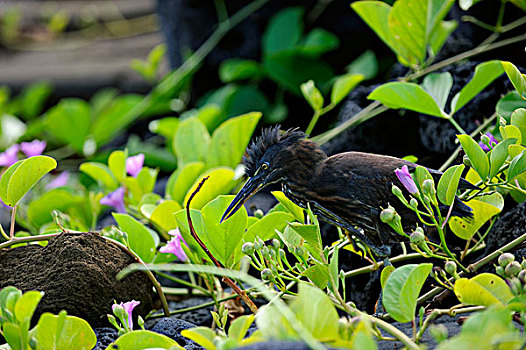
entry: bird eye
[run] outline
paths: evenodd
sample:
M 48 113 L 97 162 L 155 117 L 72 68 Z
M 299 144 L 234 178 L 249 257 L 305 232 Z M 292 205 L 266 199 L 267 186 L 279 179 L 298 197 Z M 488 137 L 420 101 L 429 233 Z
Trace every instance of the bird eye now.
M 269 168 L 269 164 L 266 162 L 264 162 L 261 166 L 261 167 L 263 170 L 267 170 Z

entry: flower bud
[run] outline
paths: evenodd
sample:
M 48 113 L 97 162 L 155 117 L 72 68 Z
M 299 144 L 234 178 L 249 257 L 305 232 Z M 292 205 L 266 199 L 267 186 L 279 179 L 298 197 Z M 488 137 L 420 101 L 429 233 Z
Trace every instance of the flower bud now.
M 511 277 L 512 276 L 516 276 L 521 271 L 521 267 L 519 263 L 515 261 L 512 261 L 506 266 L 505 271 L 506 275 Z
M 507 124 L 507 122 L 505 118 L 501 117 L 499 117 L 499 125 L 503 127 L 505 127 Z
M 515 259 L 514 255 L 510 253 L 504 253 L 500 255 L 498 259 L 498 262 L 500 266 L 505 267 L 510 263 L 514 261 Z
M 491 141 L 489 137 L 485 134 L 484 133 L 481 137 L 481 142 L 485 145 L 489 147 L 490 147 L 491 143 Z
M 507 280 L 508 284 L 511 288 L 513 294 L 516 295 L 520 294 L 522 291 L 522 284 L 518 278 L 514 277 L 511 278 Z
M 497 275 L 504 277 L 505 277 L 505 271 L 503 267 L 502 266 L 498 266 L 497 265 L 496 270 Z
M 272 273 L 270 269 L 266 268 L 261 271 L 261 278 L 264 280 L 271 280 L 272 277 Z
M 263 257 L 268 258 L 269 258 L 269 251 L 270 251 L 268 247 L 267 246 L 263 246 L 261 249 L 261 254 L 262 252 Z
M 276 255 L 276 250 L 272 249 L 269 249 L 269 255 L 272 260 L 274 260 L 275 259 L 277 254 Z
M 264 246 L 264 242 L 258 237 L 258 239 L 257 237 L 254 243 L 254 246 L 255 250 L 259 250 Z
M 392 192 L 395 196 L 399 197 L 403 195 L 402 191 L 401 190 L 398 186 L 394 185 L 392 187 Z
M 255 250 L 255 248 L 254 244 L 250 242 L 247 242 L 242 245 L 242 253 L 246 255 L 250 255 L 254 254 Z
M 277 249 L 280 249 L 281 245 L 281 242 L 277 239 L 272 239 L 272 241 L 271 242 L 273 247 Z
M 526 269 L 525 271 L 524 269 L 520 271 L 517 276 L 523 283 L 526 282 Z
M 254 211 L 254 217 L 259 218 L 257 219 L 261 219 L 264 215 L 264 212 L 260 209 L 258 209 Z
M 285 260 L 286 256 L 286 254 L 283 248 L 282 250 L 280 247 L 279 252 L 279 257 L 281 260 Z
M 386 209 L 382 210 L 381 215 L 380 213 L 380 218 L 382 222 L 387 223 L 392 222 L 394 218 L 396 213 L 394 209 L 390 206 Z
M 411 198 L 410 202 L 410 206 L 414 209 L 417 209 L 418 205 L 418 200 L 415 198 Z
M 521 263 L 521 267 L 524 269 L 526 269 L 526 259 L 523 258 L 522 262 Z
M 471 161 L 467 155 L 464 155 L 463 158 L 463 164 L 467 166 L 468 167 L 472 167 L 472 165 Z
M 445 265 L 445 269 L 447 273 L 451 274 L 449 275 L 454 275 L 456 273 L 457 267 L 456 263 L 453 261 L 447 261 Z
M 418 245 L 423 242 L 425 241 L 425 236 L 423 230 L 419 227 L 417 227 L 414 232 L 410 235 L 410 242 L 416 245 Z
M 427 179 L 423 181 L 422 185 L 422 189 L 425 195 L 426 194 L 434 196 L 436 193 L 435 185 L 433 180 L 431 179 Z

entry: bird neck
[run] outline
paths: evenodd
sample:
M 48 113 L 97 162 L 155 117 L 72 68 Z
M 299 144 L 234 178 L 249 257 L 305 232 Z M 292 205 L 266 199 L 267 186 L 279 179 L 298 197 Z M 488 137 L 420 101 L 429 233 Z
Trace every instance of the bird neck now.
M 289 161 L 285 163 L 285 181 L 290 186 L 304 186 L 310 181 L 316 170 L 327 158 L 327 156 L 323 150 L 321 150 L 317 144 L 308 140 L 301 140 L 287 148 L 288 156 Z

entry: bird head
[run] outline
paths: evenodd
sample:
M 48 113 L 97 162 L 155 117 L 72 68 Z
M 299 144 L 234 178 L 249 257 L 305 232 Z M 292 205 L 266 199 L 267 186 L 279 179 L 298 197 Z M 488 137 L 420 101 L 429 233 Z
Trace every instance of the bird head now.
M 281 132 L 279 125 L 262 130 L 262 135 L 249 145 L 246 152 L 246 156 L 243 156 L 243 163 L 245 167 L 245 171 L 249 178 L 245 184 L 228 207 L 222 217 L 221 222 L 227 219 L 231 216 L 253 195 L 261 189 L 270 184 L 278 182 L 285 177 L 291 158 L 292 147 L 307 136 L 303 132 L 296 128 Z

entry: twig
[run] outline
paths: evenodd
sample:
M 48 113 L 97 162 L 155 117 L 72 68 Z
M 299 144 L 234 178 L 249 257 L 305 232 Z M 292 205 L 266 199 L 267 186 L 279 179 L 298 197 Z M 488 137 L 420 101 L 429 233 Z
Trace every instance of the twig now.
M 213 255 L 202 241 L 197 234 L 195 230 L 192 222 L 191 215 L 190 204 L 195 195 L 199 192 L 204 183 L 209 179 L 209 176 L 204 177 L 190 196 L 187 202 L 186 206 L 187 218 L 190 232 L 192 236 L 197 242 L 207 255 L 218 268 L 225 268 Z M 239 288 L 236 283 L 227 276 L 223 276 L 223 281 L 233 289 L 241 298 L 247 305 L 253 313 L 257 313 L 258 308 L 246 294 L 246 293 Z
M 13 240 L 14 236 L 15 223 L 16 217 L 16 212 L 18 203 L 13 207 L 11 215 L 10 232 L 10 240 Z

